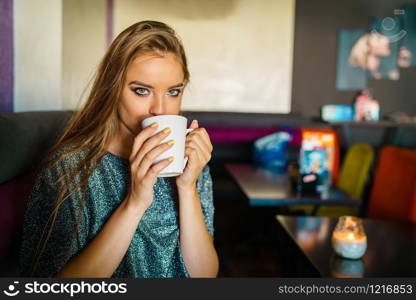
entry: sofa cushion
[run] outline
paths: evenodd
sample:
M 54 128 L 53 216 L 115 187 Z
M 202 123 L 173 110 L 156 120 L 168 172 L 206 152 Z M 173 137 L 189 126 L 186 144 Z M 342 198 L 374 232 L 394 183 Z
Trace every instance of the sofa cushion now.
M 23 173 L 34 170 L 47 150 L 64 126 L 71 115 L 73 111 L 47 111 L 45 112 L 0 113 L 0 156 L 2 160 L 0 171 L 0 184 L 6 182 Z
M 0 229 L 1 227 L 0 236 L 0 257 L 13 256 L 12 252 L 17 250 L 20 245 L 20 241 L 22 234 L 22 227 L 27 197 L 29 196 L 35 177 L 35 172 L 30 172 L 17 177 L 12 180 L 2 184 L 0 184 Z

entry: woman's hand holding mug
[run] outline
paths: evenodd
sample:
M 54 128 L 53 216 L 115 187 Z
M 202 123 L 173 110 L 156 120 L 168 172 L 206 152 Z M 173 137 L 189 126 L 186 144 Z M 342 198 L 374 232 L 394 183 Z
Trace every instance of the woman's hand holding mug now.
M 170 128 L 166 128 L 163 130 L 152 136 L 158 126 L 159 125 L 155 122 L 150 126 L 145 128 L 135 137 L 131 153 L 129 159 L 130 163 L 131 183 L 128 198 L 133 204 L 143 208 L 145 210 L 153 203 L 153 187 L 160 172 L 172 162 L 173 157 L 169 157 L 153 164 L 156 158 L 166 151 L 171 148 L 174 143 L 173 140 L 161 143 L 170 133 Z
M 160 152 L 158 157 L 152 156 L 154 165 L 170 157 L 174 157 L 174 161 L 159 171 L 158 177 L 170 177 L 177 176 L 176 180 L 177 188 L 184 189 L 194 188 L 197 180 L 202 170 L 211 158 L 211 153 L 213 148 L 208 134 L 204 128 L 199 128 L 197 120 L 194 120 L 187 130 L 187 118 L 177 115 L 161 115 L 151 117 L 143 120 L 142 125 L 143 131 L 147 131 L 155 121 L 162 128 L 170 127 L 172 131 L 169 138 L 174 140 L 174 145 L 166 151 Z M 159 134 L 158 130 L 153 131 L 148 134 L 144 135 L 145 138 L 151 135 L 157 136 Z M 158 143 L 164 144 L 163 138 L 154 141 L 152 144 L 153 148 Z
M 198 122 L 194 119 L 190 125 L 190 129 L 194 129 L 186 136 L 185 147 L 185 154 L 188 158 L 186 166 L 182 174 L 176 178 L 176 183 L 178 187 L 183 189 L 190 188 L 194 187 L 199 176 L 201 172 L 210 159 L 213 148 L 208 134 L 204 128 L 199 128 Z

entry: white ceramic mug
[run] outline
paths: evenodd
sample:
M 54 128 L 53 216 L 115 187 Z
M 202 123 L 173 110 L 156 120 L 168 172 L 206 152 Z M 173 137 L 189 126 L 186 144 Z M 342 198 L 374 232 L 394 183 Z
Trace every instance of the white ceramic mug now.
M 153 164 L 157 163 L 172 156 L 174 157 L 174 160 L 165 168 L 159 173 L 158 177 L 171 177 L 181 175 L 185 166 L 187 161 L 187 157 L 184 157 L 186 135 L 194 129 L 187 129 L 187 118 L 177 115 L 161 115 L 144 119 L 141 124 L 143 129 L 149 126 L 156 121 L 158 126 L 152 136 L 169 127 L 171 131 L 169 135 L 165 139 L 161 141 L 161 144 L 174 139 L 174 143 L 170 149 L 159 155 Z

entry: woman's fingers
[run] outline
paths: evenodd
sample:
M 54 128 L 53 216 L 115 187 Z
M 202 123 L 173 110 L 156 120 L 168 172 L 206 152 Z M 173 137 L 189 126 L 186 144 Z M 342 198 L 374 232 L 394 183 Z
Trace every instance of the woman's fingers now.
M 145 186 L 154 184 L 155 179 L 161 171 L 169 165 L 173 161 L 169 159 L 165 159 L 157 163 L 153 163 L 161 154 L 171 148 L 174 142 L 172 140 L 166 143 L 160 144 L 170 133 L 170 130 L 167 128 L 152 136 L 156 127 L 149 126 L 143 130 L 135 139 L 130 158 L 132 174 L 138 181 L 144 183 Z M 188 165 L 197 166 L 205 165 L 211 158 L 211 153 L 213 148 L 208 134 L 204 128 L 197 128 L 198 124 L 194 122 L 193 127 L 196 127 L 192 132 L 187 135 L 185 146 L 185 154 L 189 160 Z
M 144 156 L 150 151 L 154 148 L 161 143 L 161 141 L 165 139 L 170 133 L 170 129 L 166 128 L 153 136 L 149 138 L 143 143 L 142 142 L 142 146 L 138 151 L 132 163 L 131 163 L 133 167 L 137 167 L 141 162 Z
M 211 155 L 210 153 L 203 142 L 199 139 L 195 138 L 194 139 L 187 141 L 185 145 L 185 148 L 188 148 L 195 149 L 199 155 L 200 158 L 204 160 L 209 160 Z
M 145 177 L 148 172 L 149 169 L 157 157 L 163 153 L 164 152 L 171 148 L 175 141 L 171 140 L 167 142 L 159 145 L 155 147 L 151 150 L 146 153 L 138 164 L 137 171 L 139 178 L 141 178 Z
M 151 136 L 158 126 L 156 122 L 151 125 L 145 128 L 134 138 L 134 142 L 132 148 L 132 150 L 129 157 L 130 163 L 132 163 L 137 154 L 137 153 L 142 146 L 145 141 Z
M 206 144 L 210 152 L 211 151 L 212 153 L 213 148 L 210 138 L 208 134 L 208 133 L 205 128 L 200 128 L 200 130 L 199 130 L 201 133 L 203 140 Z
M 207 140 L 204 134 L 204 130 L 199 130 L 198 128 L 198 132 L 194 132 L 196 133 L 188 136 L 186 142 L 186 146 L 190 146 L 197 149 L 202 152 L 203 156 L 208 160 L 211 158 L 212 148 L 213 148 L 211 144 L 209 139 Z
M 196 165 L 202 164 L 205 165 L 205 164 L 208 160 L 203 151 L 198 144 L 195 143 L 191 141 L 192 142 L 187 142 L 185 148 L 185 156 L 188 156 L 188 164 L 193 165 L 196 163 Z
M 165 159 L 151 166 L 148 170 L 146 175 L 144 176 L 143 181 L 153 183 L 158 174 L 165 168 L 173 161 L 173 157 L 172 157 Z
M 212 153 L 213 147 L 208 134 L 204 128 L 198 128 L 190 133 L 187 137 L 187 139 L 191 139 L 194 137 L 198 138 L 200 141 L 201 142 L 201 146 L 204 145 L 203 147 L 207 149 L 210 153 L 211 151 Z

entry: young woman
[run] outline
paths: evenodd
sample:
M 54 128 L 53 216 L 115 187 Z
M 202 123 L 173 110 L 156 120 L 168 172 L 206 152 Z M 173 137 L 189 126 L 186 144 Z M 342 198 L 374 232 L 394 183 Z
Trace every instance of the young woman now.
M 180 114 L 181 98 L 189 77 L 184 49 L 174 30 L 165 24 L 153 21 L 145 21 L 134 24 L 122 32 L 111 45 L 99 66 L 91 92 L 83 108 L 75 113 L 41 167 L 27 205 L 20 259 L 21 275 L 40 277 L 216 277 L 218 270 L 218 258 L 213 243 L 213 214 L 212 181 L 207 164 L 211 157 L 212 146 L 207 132 L 194 120 L 190 126 L 195 129 L 187 136 L 185 154 L 189 159 L 182 175 L 168 178 L 157 178 L 158 173 L 172 161 L 168 159 L 152 165 L 155 158 L 171 147 L 172 142 L 158 144 L 170 134 L 168 128 L 153 136 L 158 124 L 142 129 L 140 121 L 150 116 Z

